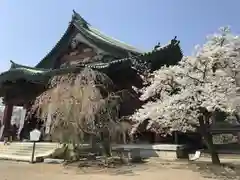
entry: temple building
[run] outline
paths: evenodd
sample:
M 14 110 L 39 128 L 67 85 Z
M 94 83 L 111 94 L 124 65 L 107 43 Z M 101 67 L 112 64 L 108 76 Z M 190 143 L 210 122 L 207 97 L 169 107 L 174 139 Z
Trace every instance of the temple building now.
M 120 89 L 130 89 L 132 85 L 137 86 L 139 85 L 135 77 L 141 67 L 138 66 L 139 62 L 143 62 L 148 65 L 149 71 L 153 71 L 159 68 L 163 65 L 170 65 L 175 64 L 183 57 L 179 42 L 175 36 L 167 45 L 163 46 L 158 45 L 154 47 L 152 51 L 148 52 L 141 51 L 127 44 L 113 38 L 105 35 L 95 28 L 93 27 L 76 12 L 74 10 L 73 13 L 72 18 L 64 34 L 48 54 L 34 67 L 27 66 L 18 64 L 12 61 L 10 69 L 0 74 L 0 95 L 3 99 L 5 106 L 3 118 L 4 132 L 7 132 L 11 125 L 11 118 L 14 105 L 15 106 L 21 106 L 26 109 L 28 109 L 34 99 L 40 94 L 46 90 L 46 85 L 53 76 L 61 74 L 80 71 L 82 68 L 87 67 L 107 74 Z

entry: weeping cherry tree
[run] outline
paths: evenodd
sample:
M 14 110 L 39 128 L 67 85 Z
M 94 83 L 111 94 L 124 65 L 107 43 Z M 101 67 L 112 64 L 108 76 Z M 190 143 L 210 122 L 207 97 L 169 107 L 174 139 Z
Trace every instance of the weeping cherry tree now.
M 121 98 L 117 93 L 113 93 L 113 85 L 110 79 L 102 73 L 87 68 L 82 70 L 79 74 L 69 74 L 61 76 L 55 76 L 51 81 L 49 87 L 50 89 L 39 96 L 36 100 L 33 106 L 33 111 L 37 111 L 37 114 L 41 119 L 46 120 L 49 112 L 53 120 L 51 126 L 50 133 L 53 139 L 63 143 L 71 143 L 74 145 L 83 143 L 85 135 L 95 138 L 101 139 L 106 154 L 110 156 L 110 145 L 113 138 L 119 130 L 118 115 Z

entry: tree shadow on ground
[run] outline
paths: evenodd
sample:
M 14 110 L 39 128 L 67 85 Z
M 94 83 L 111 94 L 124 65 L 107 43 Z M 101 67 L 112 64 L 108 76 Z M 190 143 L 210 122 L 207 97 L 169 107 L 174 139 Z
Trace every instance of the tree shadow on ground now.
M 78 173 L 85 173 L 83 174 L 90 173 L 98 173 L 102 172 L 103 173 L 107 173 L 111 175 L 128 175 L 126 176 L 137 175 L 133 172 L 137 169 L 141 168 L 141 170 L 145 170 L 147 166 L 143 166 L 148 162 L 144 160 L 137 161 L 125 160 L 123 161 L 121 158 L 117 157 L 112 157 L 107 159 L 107 163 L 105 158 L 103 157 L 97 157 L 99 158 L 88 160 L 90 159 L 85 158 L 78 160 L 78 161 L 65 164 L 65 168 L 76 168 Z
M 227 163 L 223 164 L 220 166 L 214 165 L 209 162 L 205 162 L 201 161 L 193 162 L 183 160 L 171 161 L 161 161 L 157 160 L 156 162 L 151 163 L 151 167 L 163 168 L 179 169 L 179 170 L 183 169 L 187 170 L 186 169 L 190 170 L 194 172 L 200 173 L 202 177 L 207 178 L 219 179 L 224 180 L 240 180 L 240 164 Z
M 196 168 L 204 177 L 209 178 L 209 177 L 219 179 L 225 179 L 229 180 L 234 179 L 240 179 L 240 164 L 222 164 L 221 166 L 217 166 L 209 163 L 195 163 L 195 166 Z
M 214 165 L 210 163 L 206 162 L 190 162 L 184 166 L 177 166 L 174 168 L 181 169 L 191 169 L 192 171 L 200 173 L 204 178 L 210 178 L 226 180 L 240 180 L 240 164 L 223 164 L 220 166 Z

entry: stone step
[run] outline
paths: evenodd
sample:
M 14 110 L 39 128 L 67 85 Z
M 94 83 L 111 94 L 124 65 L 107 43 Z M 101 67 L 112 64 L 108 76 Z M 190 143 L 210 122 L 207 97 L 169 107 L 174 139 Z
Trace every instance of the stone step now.
M 8 143 L 12 146 L 21 147 L 31 146 L 34 144 L 31 142 L 11 142 L 13 143 Z M 58 143 L 48 143 L 36 142 L 36 146 L 43 147 L 51 147 L 62 146 Z M 0 142 L 0 145 L 5 144 L 2 142 Z
M 22 146 L 18 146 L 4 145 L 0 145 L 0 152 L 1 150 L 12 149 L 27 150 L 31 150 L 33 147 L 33 145 L 29 146 L 24 146 L 26 147 Z M 55 146 L 51 147 L 47 147 L 35 146 L 36 149 L 41 150 L 49 149 L 54 148 L 58 148 Z
M 18 151 L 20 150 L 14 149 L 16 150 L 6 151 L 0 151 L 0 154 L 31 154 L 32 152 L 32 150 Z M 35 150 L 35 154 L 42 154 L 53 150 L 55 149 L 46 149 L 45 151 L 41 151 Z
M 11 147 L 11 146 L 7 148 L 3 147 L 5 148 L 1 148 L 0 146 L 0 152 L 10 151 L 14 151 L 17 150 L 21 152 L 22 151 L 32 151 L 33 147 L 21 148 L 15 147 Z M 56 149 L 56 147 L 46 148 L 40 148 L 36 147 L 35 150 L 41 152 L 51 149 Z
M 17 160 L 24 161 L 28 161 L 28 163 L 31 159 L 33 146 L 33 143 L 29 142 L 13 142 L 8 144 L 0 143 L 0 159 Z M 61 147 L 61 145 L 57 143 L 44 143 L 38 142 L 40 143 L 36 143 L 35 152 L 35 156 L 34 161 L 37 161 L 38 159 L 42 159 L 51 155 L 56 149 Z

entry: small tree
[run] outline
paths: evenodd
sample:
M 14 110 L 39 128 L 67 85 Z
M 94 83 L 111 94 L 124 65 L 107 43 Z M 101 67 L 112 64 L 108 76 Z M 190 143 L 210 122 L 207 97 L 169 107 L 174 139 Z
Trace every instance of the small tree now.
M 211 154 L 213 164 L 221 164 L 217 153 L 213 145 L 212 138 L 208 130 L 216 111 L 221 111 L 229 113 L 234 113 L 233 100 L 237 95 L 238 87 L 238 82 L 240 43 L 240 38 L 236 36 L 231 35 L 228 28 L 221 28 L 221 34 L 216 34 L 208 39 L 207 43 L 200 48 L 198 48 L 196 53 L 194 56 L 184 57 L 177 66 L 164 67 L 154 72 L 150 81 L 150 85 L 143 89 L 142 100 L 150 100 L 131 117 L 136 123 L 134 131 L 139 124 L 146 119 L 150 119 L 148 128 L 161 133 L 171 133 L 174 131 L 186 132 L 199 130 Z

